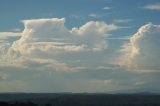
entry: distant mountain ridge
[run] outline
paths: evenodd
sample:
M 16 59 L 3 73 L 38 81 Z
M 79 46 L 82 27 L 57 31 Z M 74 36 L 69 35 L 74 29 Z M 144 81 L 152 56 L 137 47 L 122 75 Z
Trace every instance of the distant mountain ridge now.
M 0 93 L 0 100 L 6 100 L 4 101 L 15 100 L 21 100 L 33 98 L 53 98 L 61 96 L 71 96 L 75 95 L 90 96 L 101 95 L 108 96 L 113 95 L 111 96 L 124 95 L 160 95 L 159 93 L 146 92 L 142 92 L 126 93 L 73 93 L 69 92 L 57 93 L 22 93 L 18 92 L 20 93 L 13 92 L 10 92 L 6 93 Z
M 44 104 L 51 104 L 51 106 L 160 106 L 160 94 L 158 94 L 147 92 L 128 93 L 106 94 L 108 93 L 69 93 L 71 92 L 63 93 L 17 93 L 13 92 L 15 93 L 0 93 L 0 102 L 6 102 L 10 104 L 18 102 L 19 103 L 33 103 L 38 105 L 39 106 L 47 106 Z M 22 105 L 17 105 L 20 106 Z

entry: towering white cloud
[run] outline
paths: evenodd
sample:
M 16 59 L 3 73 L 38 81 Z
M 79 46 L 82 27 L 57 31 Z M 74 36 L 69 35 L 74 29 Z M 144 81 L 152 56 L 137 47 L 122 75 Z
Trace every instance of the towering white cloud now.
M 160 70 L 160 58 L 159 60 L 160 50 L 159 46 L 160 44 L 160 25 L 155 25 L 150 23 L 143 26 L 139 29 L 137 33 L 136 33 L 130 38 L 130 42 L 125 44 L 124 45 L 122 50 L 123 55 L 124 54 L 120 59 L 120 65 L 142 72 L 142 71 L 147 72 L 157 71 Z
M 50 51 L 54 50 L 59 51 L 59 50 L 70 51 L 92 50 L 102 50 L 106 48 L 107 46 L 107 42 L 104 38 L 108 36 L 104 35 L 110 31 L 118 29 L 119 28 L 115 25 L 109 25 L 103 22 L 94 22 L 92 21 L 87 23 L 81 27 L 79 28 L 74 28 L 71 30 L 67 29 L 64 24 L 65 23 L 65 19 L 64 18 L 60 19 L 54 18 L 52 19 L 43 19 L 31 20 L 27 20 L 23 21 L 25 26 L 25 28 L 20 39 L 21 40 L 16 41 L 13 46 L 14 49 L 19 49 L 20 52 L 30 52 L 35 50 L 46 51 L 50 50 Z
M 3 51 L 5 55 L 2 60 L 3 64 L 0 65 L 2 66 L 4 65 L 9 66 L 13 66 L 17 63 L 19 67 L 23 66 L 24 68 L 29 67 L 33 68 L 32 63 L 36 66 L 43 66 L 46 68 L 52 68 L 56 70 L 58 69 L 62 70 L 71 71 L 75 69 L 76 68 L 70 67 L 73 65 L 67 65 L 66 63 L 60 62 L 56 58 L 55 54 L 60 54 L 65 55 L 66 52 L 71 52 L 78 53 L 81 51 L 93 52 L 102 51 L 107 48 L 107 39 L 106 41 L 107 33 L 116 29 L 121 28 L 113 24 L 106 24 L 105 22 L 93 21 L 88 22 L 80 27 L 79 28 L 75 27 L 70 30 L 65 26 L 65 18 L 57 19 L 59 18 L 53 18 L 49 19 L 42 19 L 24 20 L 23 22 L 25 27 L 21 35 L 20 39 L 13 42 L 13 44 L 9 44 L 7 47 L 5 43 L 5 48 L 8 47 L 7 49 Z
M 64 18 L 61 19 L 55 18 L 51 19 L 41 19 L 29 20 L 25 20 L 23 21 L 25 28 L 22 34 L 22 38 L 26 40 L 25 41 L 29 40 L 29 42 L 41 41 L 45 41 L 45 39 L 50 40 L 48 39 L 54 38 L 54 39 L 58 38 L 60 39 L 67 38 L 70 34 L 67 28 L 64 26 L 65 20 Z
M 112 24 L 108 25 L 106 23 L 102 22 L 97 22 L 91 21 L 87 23 L 79 28 L 73 28 L 72 31 L 71 30 L 73 36 L 76 35 L 76 37 L 75 41 L 79 43 L 81 43 L 85 45 L 90 49 L 95 50 L 105 50 L 103 49 L 107 48 L 107 42 L 106 40 L 107 36 L 106 34 L 111 31 L 115 30 L 119 28 L 118 26 Z

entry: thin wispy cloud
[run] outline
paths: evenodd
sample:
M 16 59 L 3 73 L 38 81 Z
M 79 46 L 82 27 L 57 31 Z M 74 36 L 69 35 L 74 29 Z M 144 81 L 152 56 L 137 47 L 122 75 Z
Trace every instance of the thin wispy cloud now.
M 113 9 L 111 7 L 107 6 L 102 8 L 104 10 L 108 10 Z
M 149 4 L 144 6 L 145 9 L 151 10 L 155 10 L 160 11 L 160 3 L 156 3 L 152 4 Z
M 3 39 L 7 39 L 11 37 L 20 37 L 21 36 L 21 32 L 0 32 L 0 40 Z
M 114 18 L 113 23 L 126 23 L 132 21 L 131 19 L 115 19 Z
M 113 40 L 129 40 L 131 38 L 128 36 L 124 36 L 126 37 L 109 37 L 106 39 Z
M 102 16 L 95 13 L 91 13 L 87 16 L 94 18 L 100 18 Z
M 83 17 L 79 15 L 71 14 L 73 15 L 68 16 L 71 18 L 76 20 L 83 19 Z
M 21 32 L 21 29 L 19 28 L 14 28 L 16 29 L 12 29 L 11 31 L 16 32 Z

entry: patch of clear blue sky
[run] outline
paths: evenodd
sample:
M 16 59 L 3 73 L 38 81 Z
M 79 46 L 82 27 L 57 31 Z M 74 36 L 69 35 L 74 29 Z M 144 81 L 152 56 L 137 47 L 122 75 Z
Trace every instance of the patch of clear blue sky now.
M 28 19 L 43 18 L 51 18 L 58 17 L 56 18 L 66 17 L 66 24 L 68 28 L 72 28 L 74 26 L 78 26 L 82 25 L 86 22 L 92 20 L 97 20 L 104 21 L 111 24 L 113 19 L 131 19 L 132 21 L 122 25 L 126 26 L 130 26 L 133 28 L 128 29 L 126 33 L 126 31 L 118 31 L 113 34 L 125 35 L 129 35 L 136 31 L 140 26 L 146 23 L 151 22 L 155 24 L 160 24 L 160 11 L 145 10 L 143 7 L 144 5 L 156 3 L 160 2 L 160 0 L 1 0 L 0 3 L 0 30 L 1 32 L 6 31 L 10 31 L 13 29 L 18 28 L 23 29 L 23 25 L 24 24 L 20 23 L 20 20 Z M 71 18 L 70 15 L 75 15 L 84 17 L 83 18 L 83 19 L 76 20 Z M 88 16 L 90 13 L 94 13 L 98 15 L 103 16 L 98 18 L 93 18 Z M 106 6 L 111 7 L 110 11 L 101 9 Z

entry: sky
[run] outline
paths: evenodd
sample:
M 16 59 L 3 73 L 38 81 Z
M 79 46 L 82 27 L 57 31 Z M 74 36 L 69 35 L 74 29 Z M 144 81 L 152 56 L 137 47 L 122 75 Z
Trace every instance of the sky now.
M 0 92 L 67 92 L 80 93 L 84 92 L 111 93 L 142 92 L 153 92 L 160 93 L 159 77 L 160 73 L 160 47 L 159 49 L 160 41 L 160 0 L 11 0 L 0 0 Z

